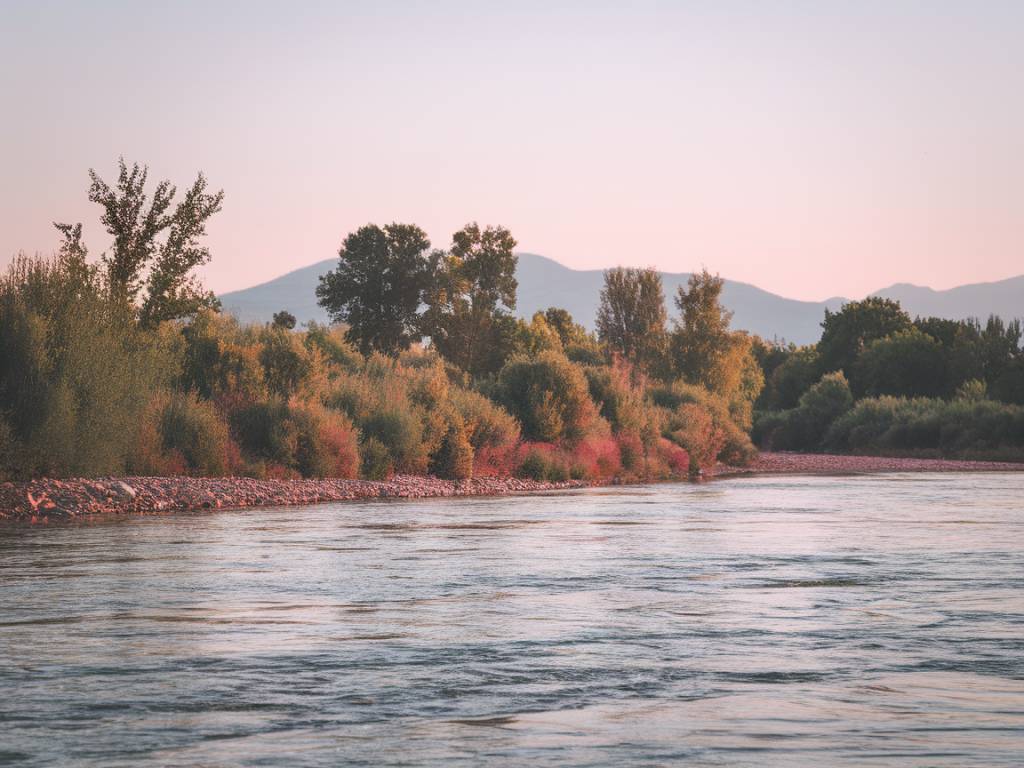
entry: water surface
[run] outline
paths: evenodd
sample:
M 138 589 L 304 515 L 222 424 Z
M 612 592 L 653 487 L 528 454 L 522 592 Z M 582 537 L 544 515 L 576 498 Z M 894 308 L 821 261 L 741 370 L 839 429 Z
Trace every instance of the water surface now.
M 511 498 L 339 504 L 0 529 L 0 763 L 21 765 L 172 766 L 409 764 L 598 765 L 846 765 L 1017 766 L 1024 763 L 1024 474 L 895 475 L 745 478 L 705 484 L 598 489 Z

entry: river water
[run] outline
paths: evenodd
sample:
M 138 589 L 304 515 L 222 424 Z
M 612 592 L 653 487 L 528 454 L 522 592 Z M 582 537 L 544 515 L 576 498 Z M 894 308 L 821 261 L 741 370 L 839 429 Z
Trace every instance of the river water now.
M 1024 765 L 1024 474 L 896 474 L 858 477 L 752 477 L 708 483 L 596 489 L 509 498 L 336 504 L 0 529 L 0 763 L 31 766 L 468 765 L 812 765 Z

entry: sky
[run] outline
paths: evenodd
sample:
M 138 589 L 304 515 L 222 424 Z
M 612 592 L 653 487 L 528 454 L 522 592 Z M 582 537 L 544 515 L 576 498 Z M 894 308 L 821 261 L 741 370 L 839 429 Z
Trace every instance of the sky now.
M 366 223 L 419 223 L 439 248 L 467 221 L 507 226 L 525 251 L 546 255 L 576 269 L 631 265 L 681 272 L 704 268 L 794 298 L 858 297 L 898 281 L 943 288 L 1024 274 L 1024 3 L 1015 1 L 707 2 L 387 2 L 70 2 L 0 0 L 0 265 L 19 251 L 51 253 L 58 243 L 52 221 L 82 221 L 91 252 L 97 256 L 110 244 L 86 195 L 89 167 L 112 180 L 120 155 L 185 188 L 200 170 L 226 194 L 224 208 L 208 227 L 213 260 L 201 274 L 217 293 L 263 282 L 292 269 L 335 256 L 345 234 Z

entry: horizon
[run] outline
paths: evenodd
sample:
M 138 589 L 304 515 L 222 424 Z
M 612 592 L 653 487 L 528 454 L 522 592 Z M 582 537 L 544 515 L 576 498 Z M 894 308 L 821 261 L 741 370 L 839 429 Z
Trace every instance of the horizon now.
M 143 8 L 110 1 L 85 5 L 58 1 L 7 3 L 0 12 L 4 90 L 19 117 L 0 127 L 6 181 L 0 201 L 0 265 L 20 251 L 51 253 L 59 242 L 52 221 L 81 221 L 94 258 L 108 245 L 95 207 L 86 201 L 88 167 L 111 179 L 119 156 L 149 166 L 151 180 L 167 178 L 183 189 L 201 169 L 214 188 L 226 190 L 225 207 L 206 237 L 214 260 L 199 273 L 215 293 L 238 290 L 241 273 L 256 284 L 335 255 L 344 236 L 367 222 L 417 222 L 445 248 L 448 235 L 468 221 L 507 226 L 524 252 L 548 255 L 573 270 L 643 265 L 674 273 L 708 270 L 803 302 L 862 295 L 904 282 L 937 290 L 1020 275 L 1024 105 L 1012 97 L 1024 55 L 1017 43 L 1024 5 L 994 2 L 983 7 L 924 4 L 759 8 L 740 3 L 671 7 L 649 2 L 629 10 L 578 3 L 487 8 L 451 1 L 427 8 L 384 4 L 307 5 L 287 11 L 270 2 Z

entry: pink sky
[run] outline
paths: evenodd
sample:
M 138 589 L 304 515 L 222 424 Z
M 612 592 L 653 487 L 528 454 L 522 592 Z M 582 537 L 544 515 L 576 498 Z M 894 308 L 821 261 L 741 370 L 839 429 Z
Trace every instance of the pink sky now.
M 344 234 L 369 221 L 418 222 L 440 247 L 467 220 L 505 224 L 523 249 L 581 268 L 647 264 L 673 271 L 707 268 L 794 298 L 857 297 L 897 281 L 942 288 L 1024 274 L 1024 60 L 1022 3 L 514 3 L 251 3 L 177 4 L 167 7 L 108 2 L 7 1 L 0 10 L 0 84 L 7 109 L 0 125 L 0 263 L 19 250 L 51 252 L 57 242 L 52 220 L 83 221 L 94 254 L 108 245 L 95 210 L 85 199 L 90 165 L 110 178 L 120 154 L 185 187 L 200 168 L 226 195 L 225 209 L 209 229 L 214 261 L 203 274 L 216 291 L 240 288 L 334 255 Z

